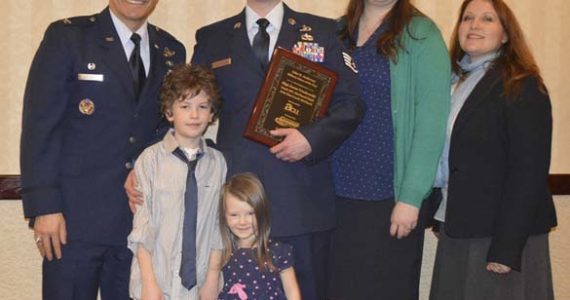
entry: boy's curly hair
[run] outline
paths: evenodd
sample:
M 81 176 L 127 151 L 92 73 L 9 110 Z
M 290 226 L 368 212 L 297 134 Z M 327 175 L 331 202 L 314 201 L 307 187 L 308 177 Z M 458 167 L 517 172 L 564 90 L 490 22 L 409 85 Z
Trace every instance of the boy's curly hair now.
M 186 98 L 196 96 L 202 91 L 207 95 L 210 104 L 214 115 L 212 121 L 216 121 L 221 105 L 221 99 L 213 72 L 201 66 L 193 66 L 189 64 L 182 64 L 174 67 L 165 77 L 160 90 L 160 100 L 161 112 L 166 115 L 171 114 L 173 104 L 177 101 L 182 101 Z

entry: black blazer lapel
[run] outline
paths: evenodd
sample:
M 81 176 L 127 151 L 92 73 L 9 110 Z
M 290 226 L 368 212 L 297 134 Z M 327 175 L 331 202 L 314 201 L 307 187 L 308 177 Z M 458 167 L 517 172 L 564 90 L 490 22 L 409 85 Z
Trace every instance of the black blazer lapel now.
M 247 27 L 245 15 L 245 8 L 241 13 L 231 18 L 227 24 L 229 24 L 228 33 L 230 37 L 229 46 L 230 57 L 234 57 L 235 59 L 244 61 L 244 65 L 252 66 L 260 76 L 264 76 L 265 72 L 261 64 L 254 55 L 247 33 Z
M 130 99 L 134 99 L 134 87 L 132 75 L 130 71 L 123 47 L 119 37 L 114 27 L 108 7 L 100 13 L 99 18 L 100 30 L 98 40 L 103 49 L 103 59 L 108 67 L 114 72 L 125 89 L 130 96 Z
M 471 115 L 477 107 L 483 103 L 488 100 L 488 94 L 493 90 L 494 86 L 500 82 L 501 76 L 500 71 L 494 68 L 490 68 L 487 72 L 475 87 L 471 93 L 466 100 L 457 117 L 454 124 L 453 129 L 452 136 L 460 132 L 463 127 L 468 121 Z
M 146 81 L 138 101 L 138 105 L 139 107 L 145 103 L 149 92 L 153 91 L 157 88 L 159 88 L 155 86 L 161 84 L 162 80 L 157 80 L 156 77 L 163 76 L 160 74 L 164 74 L 167 72 L 162 68 L 167 68 L 166 64 L 165 66 L 166 61 L 162 57 L 162 53 L 160 53 L 160 49 L 164 47 L 162 42 L 158 34 L 157 34 L 155 26 L 148 24 L 149 43 L 150 57 L 150 64 L 148 73 Z

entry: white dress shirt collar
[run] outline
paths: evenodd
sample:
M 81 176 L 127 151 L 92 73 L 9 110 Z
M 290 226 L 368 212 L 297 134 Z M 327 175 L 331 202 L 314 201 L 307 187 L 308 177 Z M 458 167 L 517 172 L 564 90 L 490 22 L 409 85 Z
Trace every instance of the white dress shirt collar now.
M 109 10 L 114 27 L 118 35 L 126 55 L 127 60 L 129 59 L 132 52 L 134 48 L 134 43 L 130 39 L 133 33 L 130 28 L 123 23 L 111 10 Z M 135 32 L 140 35 L 141 39 L 140 46 L 141 44 L 141 56 L 145 70 L 147 76 L 148 76 L 150 63 L 150 48 L 149 44 L 148 23 L 146 20 L 141 27 Z
M 279 33 L 281 28 L 284 15 L 284 7 L 283 2 L 279 2 L 265 17 L 270 23 L 268 27 L 267 26 L 267 31 L 270 37 L 269 52 L 269 57 L 271 57 L 272 52 L 275 47 Z M 258 19 L 262 17 L 257 14 L 250 6 L 246 6 L 245 11 L 246 25 L 250 46 L 253 42 L 253 39 L 259 28 L 258 24 L 256 23 Z
M 279 31 L 280 30 L 284 14 L 284 6 L 282 2 L 279 2 L 265 17 L 270 23 L 268 27 L 268 33 L 270 29 Z M 258 15 L 250 6 L 246 6 L 245 12 L 246 18 L 246 25 L 249 32 L 253 30 L 256 34 L 258 29 L 257 20 L 263 17 Z

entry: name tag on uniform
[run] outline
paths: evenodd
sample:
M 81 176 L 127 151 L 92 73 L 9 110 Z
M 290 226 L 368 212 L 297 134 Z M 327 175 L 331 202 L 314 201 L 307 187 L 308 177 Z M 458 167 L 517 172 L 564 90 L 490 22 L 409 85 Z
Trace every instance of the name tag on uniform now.
M 225 59 L 219 60 L 212 63 L 211 65 L 212 69 L 214 69 L 228 65 L 231 65 L 232 61 L 231 58 L 227 58 Z
M 78 73 L 77 78 L 81 81 L 94 81 L 103 82 L 104 80 L 104 75 L 102 74 L 94 74 Z

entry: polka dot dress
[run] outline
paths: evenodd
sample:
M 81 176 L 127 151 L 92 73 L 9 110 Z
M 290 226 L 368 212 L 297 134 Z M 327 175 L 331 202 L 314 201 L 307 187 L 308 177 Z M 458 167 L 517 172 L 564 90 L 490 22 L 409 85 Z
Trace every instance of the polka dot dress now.
M 273 272 L 260 270 L 255 259 L 255 249 L 241 248 L 235 251 L 227 264 L 223 267 L 224 285 L 219 297 L 220 300 L 255 300 L 253 299 L 273 300 L 286 299 L 279 273 L 283 270 L 293 266 L 293 251 L 292 246 L 278 242 L 270 242 L 269 247 L 269 253 L 277 270 Z

